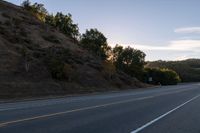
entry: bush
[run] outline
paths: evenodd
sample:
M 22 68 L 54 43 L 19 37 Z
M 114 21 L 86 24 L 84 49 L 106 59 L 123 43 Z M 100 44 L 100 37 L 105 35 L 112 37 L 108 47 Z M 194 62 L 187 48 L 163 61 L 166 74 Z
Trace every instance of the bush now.
M 46 17 L 48 13 L 46 9 L 45 9 L 43 4 L 34 3 L 32 6 L 31 3 L 29 0 L 25 0 L 21 5 L 22 5 L 22 7 L 31 13 L 35 16 L 40 20 L 44 22 L 45 22 L 45 17 Z
M 151 68 L 145 68 L 145 75 L 146 79 L 145 77 L 147 83 L 155 84 L 168 85 L 174 85 L 180 82 L 181 80 L 178 74 L 174 71 L 169 69 L 165 69 Z M 148 81 L 150 77 L 151 79 L 152 77 L 152 81 Z
M 163 61 L 159 60 L 161 61 L 147 62 L 149 63 L 145 66 L 152 68 L 157 68 L 155 67 L 162 68 L 166 68 L 171 69 L 175 71 L 179 74 L 182 81 L 183 82 L 199 82 L 200 80 L 200 59 L 187 59 L 189 60 L 177 61 Z

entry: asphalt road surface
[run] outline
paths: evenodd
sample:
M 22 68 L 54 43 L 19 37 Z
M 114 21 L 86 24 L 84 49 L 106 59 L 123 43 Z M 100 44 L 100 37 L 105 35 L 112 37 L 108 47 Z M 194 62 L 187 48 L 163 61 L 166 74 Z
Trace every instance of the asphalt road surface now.
M 200 133 L 200 84 L 195 83 L 193 84 L 185 84 L 174 86 L 157 87 L 146 89 L 131 90 L 120 92 L 116 92 L 81 96 L 64 98 L 30 101 L 11 103 L 4 103 L 0 104 L 0 133 Z

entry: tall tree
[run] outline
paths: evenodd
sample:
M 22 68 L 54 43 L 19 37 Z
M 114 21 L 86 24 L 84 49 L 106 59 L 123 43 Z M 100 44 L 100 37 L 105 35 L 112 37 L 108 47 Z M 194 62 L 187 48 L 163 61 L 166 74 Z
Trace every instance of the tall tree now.
M 103 34 L 104 33 L 102 33 L 96 29 L 89 29 L 91 30 L 86 30 L 86 33 L 82 34 L 81 39 L 81 46 L 92 52 L 96 55 L 100 57 L 104 60 L 108 58 L 109 54 L 109 52 L 111 49 L 112 48 L 108 46 L 107 39 Z
M 123 52 L 123 46 L 117 44 L 112 50 L 112 56 L 111 54 L 112 58 L 111 58 L 113 63 L 116 63 L 120 54 Z
M 56 27 L 62 32 L 68 36 L 74 39 L 78 39 L 77 38 L 79 35 L 79 30 L 78 25 L 73 23 L 72 16 L 71 14 L 64 15 L 63 13 L 59 12 L 53 17 L 53 20 L 51 16 L 48 16 L 47 19 L 48 20 L 47 23 Z
M 122 46 L 118 45 L 116 45 L 113 49 L 113 58 L 114 64 L 115 64 L 117 69 L 122 71 L 128 74 L 129 75 L 137 77 L 138 79 L 142 79 L 143 74 L 143 70 L 145 63 L 145 56 L 146 56 L 144 52 L 140 51 L 141 50 L 134 49 L 130 47 L 123 48 Z

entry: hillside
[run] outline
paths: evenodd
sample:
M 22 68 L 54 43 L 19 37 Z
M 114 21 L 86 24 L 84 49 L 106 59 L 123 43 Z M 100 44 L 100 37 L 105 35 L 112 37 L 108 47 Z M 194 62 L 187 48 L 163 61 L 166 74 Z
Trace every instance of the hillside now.
M 96 91 L 103 91 L 116 89 L 141 87 L 145 86 L 137 80 L 121 72 L 111 71 L 108 65 L 106 67 L 106 63 L 102 61 L 77 45 L 74 41 L 60 32 L 56 29 L 39 21 L 38 19 L 20 7 L 0 0 L 0 56 L 1 54 L 0 63 L 0 98 L 29 97 L 39 96 L 72 94 L 77 93 L 84 93 Z M 62 79 L 55 79 L 52 77 L 65 73 Z M 64 67 L 63 73 L 59 73 L 60 67 Z
M 199 82 L 200 80 L 200 59 L 187 59 L 189 60 L 177 61 L 160 61 L 148 62 L 146 66 L 146 67 L 155 68 L 159 67 L 160 68 L 168 68 L 174 70 L 180 75 L 182 82 Z

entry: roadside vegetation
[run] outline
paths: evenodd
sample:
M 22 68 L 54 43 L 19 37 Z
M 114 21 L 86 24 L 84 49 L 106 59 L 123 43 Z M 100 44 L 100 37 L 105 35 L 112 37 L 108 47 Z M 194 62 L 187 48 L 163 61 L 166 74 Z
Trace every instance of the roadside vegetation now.
M 153 68 L 170 69 L 176 71 L 180 77 L 183 83 L 184 82 L 199 82 L 200 80 L 200 60 L 198 59 L 187 59 L 189 60 L 177 61 L 161 61 L 147 62 L 146 67 Z
M 129 46 L 128 47 L 124 47 L 118 44 L 113 48 L 110 47 L 107 42 L 107 39 L 102 32 L 97 29 L 87 29 L 85 33 L 80 34 L 78 25 L 73 22 L 71 14 L 64 14 L 61 12 L 56 13 L 56 15 L 51 14 L 45 9 L 43 4 L 36 3 L 32 4 L 29 0 L 27 0 L 22 3 L 23 8 L 28 11 L 36 17 L 42 22 L 54 27 L 75 41 L 81 47 L 85 49 L 92 54 L 104 62 L 102 63 L 106 73 L 110 73 L 106 75 L 110 78 L 114 75 L 115 72 L 123 72 L 127 74 L 132 77 L 134 77 L 143 82 L 153 84 L 159 84 L 166 85 L 177 84 L 180 80 L 178 74 L 174 71 L 167 69 L 156 69 L 144 68 L 145 64 L 146 64 L 145 59 L 145 54 L 142 50 L 135 49 Z M 64 78 L 71 79 L 68 75 L 72 73 L 68 72 L 73 70 L 70 64 L 66 64 L 63 59 L 68 57 L 63 54 L 63 55 L 56 56 L 56 55 L 50 58 L 48 56 L 48 61 L 47 63 L 48 67 L 51 72 L 53 78 L 60 80 Z M 44 36 L 44 39 L 49 41 L 59 43 L 59 41 L 51 37 Z M 152 78 L 151 82 L 147 79 Z
M 145 77 L 144 75 L 145 79 L 146 77 L 145 82 L 152 84 L 159 85 L 174 85 L 180 82 L 181 82 L 181 80 L 179 76 L 175 71 L 168 69 L 161 68 L 163 69 L 157 68 L 145 68 Z M 148 80 L 151 79 L 153 80 Z

